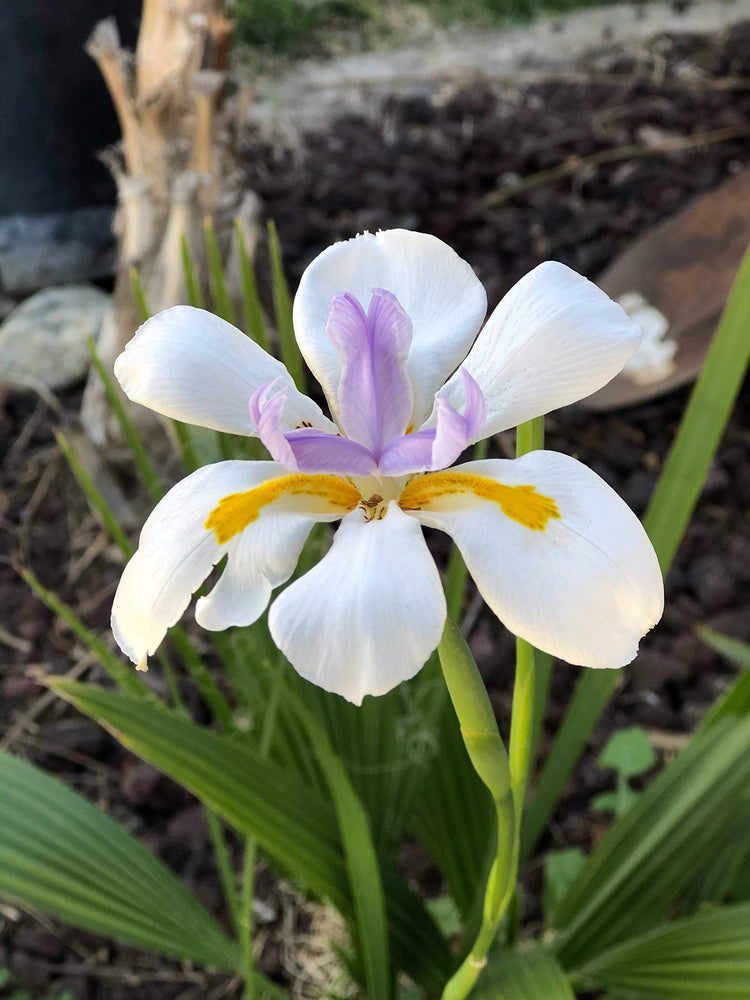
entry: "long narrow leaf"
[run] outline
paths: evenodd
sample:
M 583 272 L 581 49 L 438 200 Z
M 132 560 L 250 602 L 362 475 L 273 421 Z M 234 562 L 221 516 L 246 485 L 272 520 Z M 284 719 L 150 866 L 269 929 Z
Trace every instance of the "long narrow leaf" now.
M 33 573 L 25 569 L 19 569 L 20 574 L 31 589 L 71 630 L 94 654 L 101 665 L 118 686 L 124 691 L 136 697 L 157 700 L 155 696 L 131 668 L 124 665 L 121 659 L 116 655 L 99 639 L 84 624 L 73 611 L 52 592 L 43 586 Z
M 750 819 L 750 799 L 745 792 L 750 781 L 750 718 L 727 718 L 694 738 L 684 752 L 663 771 L 639 797 L 635 805 L 611 829 L 598 846 L 556 911 L 555 922 L 561 932 L 553 947 L 567 969 L 592 961 L 601 951 L 654 924 L 668 915 L 683 891 Z
M 244 318 L 244 329 L 264 350 L 269 351 L 269 346 L 267 328 L 257 289 L 255 275 L 240 221 L 235 218 L 234 233 L 238 249 L 240 276 L 241 281 Z
M 744 258 L 725 309 L 644 519 L 644 525 L 653 543 L 663 571 L 666 575 L 688 524 L 750 362 L 750 341 L 747 318 L 750 313 L 750 255 L 749 251 Z M 616 689 L 621 671 L 602 671 L 586 670 L 580 680 L 567 714 L 575 716 L 575 724 L 567 725 L 567 716 L 549 758 L 524 824 L 524 854 L 528 856 L 545 825 L 601 713 Z
M 316 895 L 328 899 L 350 920 L 353 910 L 335 811 L 301 780 L 234 737 L 219 736 L 188 721 L 167 709 L 150 705 L 88 685 L 48 677 L 48 685 L 111 731 L 123 744 L 188 788 L 205 804 L 244 835 L 255 839 L 272 861 Z M 439 992 L 453 963 L 443 939 L 421 903 L 395 869 L 383 863 L 383 878 L 395 962 L 430 992 Z
M 215 315 L 236 326 L 236 315 L 227 286 L 224 271 L 213 222 L 210 218 L 205 218 L 204 223 L 204 231 L 208 264 L 209 277 Z
M 390 965 L 385 903 L 378 861 L 366 815 L 338 758 L 332 749 L 324 731 L 305 710 L 301 716 L 322 769 L 325 773 L 338 818 L 356 918 L 355 925 L 358 935 L 367 993 L 369 1000 L 390 1000 Z
M 112 376 L 107 370 L 100 358 L 92 339 L 88 337 L 86 343 L 95 369 L 103 385 L 107 399 L 117 419 L 124 437 L 133 456 L 138 473 L 151 499 L 156 502 L 162 497 L 164 492 L 156 472 L 149 458 L 145 447 L 128 413 L 118 388 L 115 384 Z
M 238 950 L 206 910 L 190 894 L 171 872 L 117 823 L 58 780 L 6 753 L 0 753 L 0 894 L 86 928 L 153 951 L 233 971 L 239 967 Z
M 272 268 L 272 287 L 277 326 L 280 344 L 281 358 L 299 390 L 305 392 L 305 380 L 301 354 L 294 335 L 292 315 L 292 305 L 283 269 L 282 252 L 274 222 L 269 220 L 268 227 L 269 250 Z
M 750 996 L 750 903 L 703 912 L 690 918 L 678 921 L 629 940 L 599 956 L 575 974 L 576 983 L 591 989 L 617 989 L 635 1000 L 721 1000 L 725 998 L 744 1000 Z
M 305 786 L 249 748 L 200 727 L 170 711 L 121 697 L 90 685 L 48 678 L 49 686 L 112 731 L 123 744 L 177 780 L 241 832 L 254 837 L 281 866 L 320 897 L 328 897 L 338 908 L 348 908 L 348 893 L 335 816 L 326 803 L 309 794 Z

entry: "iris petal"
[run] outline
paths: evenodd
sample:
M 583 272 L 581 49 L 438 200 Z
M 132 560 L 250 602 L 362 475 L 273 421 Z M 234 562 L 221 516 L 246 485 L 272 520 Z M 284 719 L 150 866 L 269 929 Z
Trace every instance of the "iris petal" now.
M 352 512 L 343 521 L 326 556 L 315 567 L 288 587 L 273 603 L 268 616 L 272 638 L 302 677 L 359 705 L 366 694 L 381 695 L 418 672 L 437 645 L 445 622 L 446 605 L 438 571 L 425 543 L 419 523 L 391 502 L 383 518 L 370 520 L 360 508 Z
M 510 290 L 490 316 L 463 364 L 481 388 L 487 410 L 486 426 L 474 439 L 485 437 L 579 400 L 600 388 L 617 374 L 636 350 L 640 341 L 640 331 L 620 307 L 590 281 L 558 262 L 545 262 L 529 273 Z M 437 394 L 459 408 L 462 400 L 463 386 L 457 372 Z
M 445 399 L 438 399 L 436 405 L 436 427 L 423 429 L 390 442 L 385 449 L 379 463 L 379 471 L 386 476 L 397 476 L 415 472 L 432 471 L 445 468 L 455 461 L 485 425 L 485 409 L 482 394 L 476 382 L 463 368 L 461 372 L 464 389 L 464 412 L 460 413 Z
M 250 401 L 250 413 L 260 438 L 274 459 L 289 470 L 310 473 L 326 472 L 356 476 L 369 476 L 376 470 L 376 462 L 373 455 L 363 445 L 335 434 L 313 428 L 301 427 L 284 433 L 281 428 L 287 390 L 286 386 L 274 392 L 276 382 L 262 387 L 254 393 Z
M 410 489 L 420 502 L 412 512 L 422 523 L 444 530 L 453 537 L 482 596 L 501 621 L 513 632 L 543 650 L 577 665 L 618 668 L 634 659 L 640 638 L 659 620 L 663 609 L 663 583 L 656 555 L 640 522 L 613 490 L 593 472 L 569 456 L 537 450 L 515 461 L 494 460 L 466 463 L 434 477 L 452 481 L 429 497 L 429 475 Z M 501 485 L 501 490 L 472 488 L 472 477 Z M 462 491 L 460 482 L 462 475 L 467 481 Z
M 395 296 L 387 291 L 373 288 L 366 314 L 358 299 L 349 294 L 334 296 L 326 330 L 339 355 L 341 371 L 338 393 L 338 415 L 341 426 L 348 436 L 362 444 L 377 456 L 388 441 L 404 433 L 411 418 L 413 399 L 406 363 L 412 338 L 412 323 Z

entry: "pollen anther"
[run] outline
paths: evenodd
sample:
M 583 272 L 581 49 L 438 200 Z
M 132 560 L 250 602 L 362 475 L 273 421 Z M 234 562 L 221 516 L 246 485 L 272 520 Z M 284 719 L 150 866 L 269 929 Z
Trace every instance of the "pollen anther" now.
M 358 507 L 364 512 L 366 521 L 371 521 L 374 519 L 381 520 L 385 515 L 387 506 L 384 502 L 384 498 L 379 494 L 372 494 L 369 498 L 360 500 Z

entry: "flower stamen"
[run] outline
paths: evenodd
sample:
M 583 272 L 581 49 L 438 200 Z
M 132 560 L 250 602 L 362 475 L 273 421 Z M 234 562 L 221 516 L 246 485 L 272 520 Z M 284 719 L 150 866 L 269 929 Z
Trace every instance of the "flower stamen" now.
M 387 507 L 383 497 L 380 494 L 374 493 L 367 499 L 362 498 L 357 506 L 364 512 L 366 521 L 371 521 L 375 519 L 381 520 L 385 515 Z

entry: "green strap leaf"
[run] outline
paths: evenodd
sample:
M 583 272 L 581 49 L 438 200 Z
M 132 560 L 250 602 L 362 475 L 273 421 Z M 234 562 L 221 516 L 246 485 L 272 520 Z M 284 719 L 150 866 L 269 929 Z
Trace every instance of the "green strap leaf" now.
M 750 799 L 745 792 L 750 781 L 750 718 L 736 719 L 728 718 L 694 737 L 687 749 L 651 783 L 628 813 L 615 823 L 589 859 L 555 914 L 555 924 L 562 932 L 553 947 L 566 969 L 590 962 L 603 950 L 664 919 L 686 889 L 704 869 L 708 868 L 724 844 L 731 840 L 743 823 L 750 823 Z
M 325 732 L 315 721 L 313 717 L 300 706 L 299 713 L 329 786 L 339 823 L 356 918 L 355 922 L 368 997 L 372 1000 L 388 1000 L 391 995 L 390 966 L 385 901 L 378 862 L 368 821 L 364 810 L 339 759 L 333 751 Z
M 528 951 L 497 950 L 490 953 L 488 963 L 472 993 L 472 1000 L 576 1000 L 569 980 L 555 957 L 539 948 Z
M 167 868 L 111 818 L 59 781 L 24 761 L 0 751 L 0 894 L 23 904 L 29 905 L 73 924 L 156 952 L 235 972 L 239 964 L 239 951 L 212 917 Z
M 350 921 L 354 913 L 336 814 L 329 804 L 286 769 L 261 755 L 234 736 L 220 736 L 194 724 L 169 710 L 89 685 L 56 678 L 47 678 L 48 685 L 86 714 L 91 715 L 112 732 L 120 742 L 192 791 L 201 801 L 247 837 L 253 837 L 271 860 L 314 894 L 327 899 Z M 392 865 L 381 864 L 395 962 L 431 993 L 439 993 L 453 963 L 443 938 L 421 902 Z
M 292 310 L 292 303 L 284 273 L 281 247 L 274 221 L 268 220 L 268 238 L 272 272 L 272 288 L 281 359 L 294 380 L 296 386 L 301 392 L 305 392 L 305 378 L 302 357 L 294 334 Z
M 586 988 L 613 989 L 634 1000 L 719 1000 L 726 997 L 741 1000 L 750 996 L 750 903 L 700 913 L 635 937 L 604 953 L 575 973 L 576 984 Z

